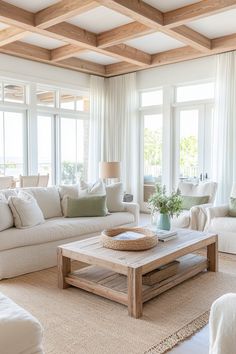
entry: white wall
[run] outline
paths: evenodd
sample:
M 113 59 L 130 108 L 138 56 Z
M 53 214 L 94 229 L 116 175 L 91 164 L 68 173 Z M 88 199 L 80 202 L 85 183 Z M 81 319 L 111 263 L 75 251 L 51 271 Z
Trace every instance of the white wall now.
M 216 56 L 211 56 L 203 58 L 162 66 L 137 72 L 137 89 L 145 89 L 156 88 L 161 86 L 181 84 L 184 84 L 188 82 L 193 82 L 199 80 L 207 80 L 215 77 Z
M 46 64 L 24 59 L 16 57 L 3 54 L 0 54 L 0 77 L 5 78 L 9 78 L 31 82 L 35 82 L 55 86 L 60 86 L 65 87 L 73 89 L 89 89 L 89 81 L 90 75 Z

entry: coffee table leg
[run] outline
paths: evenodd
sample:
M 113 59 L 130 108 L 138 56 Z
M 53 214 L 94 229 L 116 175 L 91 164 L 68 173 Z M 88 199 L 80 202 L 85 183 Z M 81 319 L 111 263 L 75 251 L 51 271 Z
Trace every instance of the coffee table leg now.
M 58 286 L 60 289 L 64 289 L 69 287 L 70 285 L 66 283 L 65 278 L 71 271 L 71 259 L 63 256 L 62 253 L 62 249 L 60 248 L 57 249 L 58 265 Z
M 142 316 L 143 301 L 142 300 L 142 268 L 132 269 L 134 268 L 128 268 L 128 311 L 129 315 L 135 318 L 138 318 Z
M 207 246 L 207 256 L 209 264 L 208 269 L 208 271 L 217 272 L 218 270 L 218 240 L 216 240 L 216 242 L 211 244 Z

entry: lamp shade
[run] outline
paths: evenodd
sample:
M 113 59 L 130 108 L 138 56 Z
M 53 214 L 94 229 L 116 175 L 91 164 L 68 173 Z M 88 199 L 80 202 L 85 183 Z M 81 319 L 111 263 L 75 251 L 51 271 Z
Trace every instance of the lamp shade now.
M 112 178 L 119 178 L 120 176 L 120 162 L 100 162 L 99 166 L 100 172 L 100 177 L 101 179 Z

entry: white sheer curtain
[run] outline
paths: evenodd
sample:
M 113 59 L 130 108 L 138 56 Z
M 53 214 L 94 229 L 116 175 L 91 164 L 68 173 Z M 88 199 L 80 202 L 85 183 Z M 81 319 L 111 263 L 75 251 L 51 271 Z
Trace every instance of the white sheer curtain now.
M 125 191 L 133 194 L 136 201 L 138 198 L 139 174 L 139 152 L 138 129 L 138 115 L 137 102 L 136 79 L 136 74 L 133 73 L 112 78 L 106 80 L 106 91 L 105 114 L 105 132 L 104 141 L 105 145 L 104 157 L 106 161 L 121 161 L 122 173 L 122 180 L 124 184 Z
M 99 161 L 103 160 L 104 140 L 104 116 L 105 94 L 105 79 L 100 77 L 95 76 L 91 76 L 90 81 L 90 123 L 89 146 L 89 150 L 88 173 L 88 181 L 92 182 L 99 178 Z
M 218 183 L 218 191 L 216 200 L 216 204 L 227 203 L 229 198 L 232 185 L 232 183 L 236 181 L 236 52 L 230 52 L 228 53 L 218 55 L 217 62 L 217 75 L 215 99 L 215 111 L 213 123 L 213 143 L 212 147 L 213 153 L 213 177 Z

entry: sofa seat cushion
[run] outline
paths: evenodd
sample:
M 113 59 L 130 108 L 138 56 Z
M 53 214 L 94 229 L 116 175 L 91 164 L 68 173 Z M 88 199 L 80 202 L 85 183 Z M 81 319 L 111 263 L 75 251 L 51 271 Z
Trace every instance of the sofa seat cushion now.
M 72 218 L 70 219 L 61 217 L 59 218 L 48 219 L 45 223 L 29 229 L 21 229 L 11 228 L 0 232 L 0 251 L 20 247 L 31 245 L 41 244 L 54 241 L 61 240 L 78 236 L 100 232 L 104 229 L 127 224 L 134 223 L 134 215 L 128 212 L 121 212 L 119 213 L 115 213 L 102 217 L 88 217 Z
M 218 218 L 214 218 L 211 220 L 210 229 L 211 230 L 225 231 L 234 232 L 236 237 L 236 217 L 216 217 Z
M 172 227 L 181 228 L 188 228 L 190 224 L 190 211 L 188 210 L 183 210 L 179 216 L 178 217 L 174 216 L 171 222 Z
M 9 298 L 0 293 L 0 353 L 13 354 L 33 353 L 38 354 L 43 353 L 42 344 L 43 330 L 41 325 L 38 320 L 29 313 L 9 299 Z

